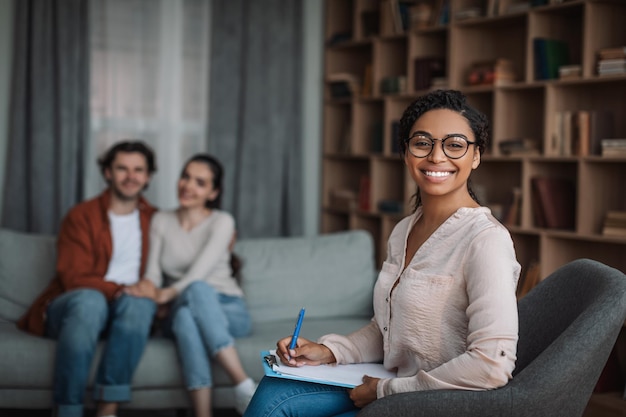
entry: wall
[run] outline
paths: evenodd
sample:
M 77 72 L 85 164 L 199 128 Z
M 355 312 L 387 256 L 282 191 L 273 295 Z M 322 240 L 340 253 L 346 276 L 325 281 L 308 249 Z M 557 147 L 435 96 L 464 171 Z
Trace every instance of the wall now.
M 302 9 L 304 26 L 303 49 L 304 54 L 303 67 L 303 96 L 302 110 L 303 118 L 302 122 L 303 176 L 303 203 L 304 234 L 308 236 L 317 235 L 320 231 L 321 183 L 321 163 L 322 89 L 322 73 L 323 56 L 322 52 L 323 26 L 323 12 L 324 8 L 322 0 L 304 0 Z
M 6 158 L 6 154 L 8 139 L 8 110 L 10 95 L 10 80 L 12 56 L 12 37 L 13 21 L 12 16 L 13 4 L 13 0 L 0 0 L 0 58 L 0 91 L 0 219 L 2 214 L 4 181 L 5 174 L 4 170 Z

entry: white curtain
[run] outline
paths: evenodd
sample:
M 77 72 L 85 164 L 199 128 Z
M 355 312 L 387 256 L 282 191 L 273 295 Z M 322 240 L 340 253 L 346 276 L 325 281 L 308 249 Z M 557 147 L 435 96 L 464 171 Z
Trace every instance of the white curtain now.
M 145 195 L 154 204 L 163 209 L 173 208 L 177 205 L 175 185 L 184 161 L 194 153 L 207 150 L 208 93 L 211 7 L 211 0 L 89 0 L 90 16 L 91 138 L 89 142 L 85 196 L 90 197 L 98 194 L 105 186 L 96 163 L 97 157 L 114 143 L 124 139 L 142 139 L 156 151 L 158 171 Z

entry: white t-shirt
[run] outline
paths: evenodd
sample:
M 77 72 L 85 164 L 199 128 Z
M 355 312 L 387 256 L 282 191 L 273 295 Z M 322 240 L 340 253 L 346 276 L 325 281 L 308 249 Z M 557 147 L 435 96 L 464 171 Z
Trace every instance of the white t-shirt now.
M 136 208 L 132 213 L 125 215 L 119 215 L 109 212 L 108 215 L 110 223 L 113 247 L 113 253 L 105 276 L 105 280 L 115 282 L 122 285 L 131 285 L 136 283 L 139 279 L 141 256 L 141 248 L 142 244 L 139 212 Z

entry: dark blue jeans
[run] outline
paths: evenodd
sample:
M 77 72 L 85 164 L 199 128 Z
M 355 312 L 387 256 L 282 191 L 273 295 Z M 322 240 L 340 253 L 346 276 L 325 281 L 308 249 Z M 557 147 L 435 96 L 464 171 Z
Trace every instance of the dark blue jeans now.
M 148 340 L 151 323 L 156 309 L 155 303 L 149 299 L 123 295 L 108 304 L 102 292 L 91 289 L 77 289 L 63 294 L 52 301 L 47 309 L 46 336 L 57 340 L 54 382 L 54 399 L 58 417 L 82 417 L 84 396 L 92 361 L 101 335 L 107 339 L 98 368 L 94 390 L 94 401 L 121 402 L 130 400 L 130 381 Z
M 266 376 L 261 381 L 243 417 L 353 417 L 361 410 L 355 406 L 349 396 L 347 388 Z

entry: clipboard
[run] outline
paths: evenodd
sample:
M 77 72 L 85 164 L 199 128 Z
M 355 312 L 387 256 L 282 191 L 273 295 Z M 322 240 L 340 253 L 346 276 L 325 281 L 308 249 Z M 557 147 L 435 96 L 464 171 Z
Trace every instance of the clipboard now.
M 312 366 L 292 367 L 282 364 L 277 355 L 275 355 L 275 350 L 269 351 L 261 351 L 261 357 L 265 375 L 269 377 L 275 377 L 317 383 L 348 388 L 353 388 L 361 384 L 363 375 L 367 375 L 379 378 L 395 378 L 396 374 L 385 369 L 382 364 L 372 363 L 368 363 L 341 365 L 326 365 Z

